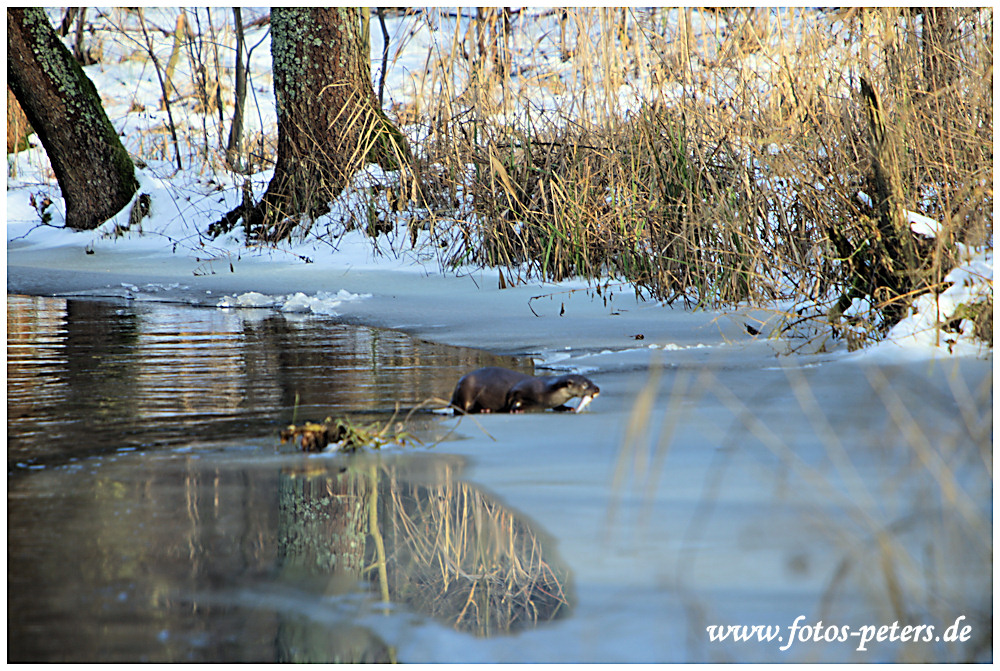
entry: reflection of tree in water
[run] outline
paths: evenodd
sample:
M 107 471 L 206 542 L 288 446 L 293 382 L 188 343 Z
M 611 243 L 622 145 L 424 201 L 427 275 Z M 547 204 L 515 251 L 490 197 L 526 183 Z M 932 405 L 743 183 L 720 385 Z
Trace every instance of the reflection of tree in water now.
M 345 594 L 355 591 L 364 571 L 369 501 L 378 500 L 371 497 L 371 478 L 362 472 L 319 464 L 282 472 L 279 482 L 278 566 L 282 579 L 312 593 L 323 595 Z M 281 661 L 310 662 L 353 662 L 384 663 L 394 661 L 390 648 L 371 632 L 361 627 L 349 626 L 332 627 L 308 619 L 282 616 L 276 638 L 277 658 Z
M 295 581 L 307 581 L 327 594 L 347 593 L 359 581 L 369 581 L 384 600 L 399 603 L 464 631 L 483 636 L 510 632 L 563 616 L 569 609 L 569 571 L 563 567 L 541 535 L 500 503 L 466 483 L 454 480 L 461 461 L 436 458 L 398 458 L 388 463 L 360 455 L 346 462 L 331 462 L 283 473 L 280 488 L 279 565 L 283 577 Z M 368 649 L 361 657 L 371 662 L 380 655 Z M 283 657 L 305 658 L 300 654 Z

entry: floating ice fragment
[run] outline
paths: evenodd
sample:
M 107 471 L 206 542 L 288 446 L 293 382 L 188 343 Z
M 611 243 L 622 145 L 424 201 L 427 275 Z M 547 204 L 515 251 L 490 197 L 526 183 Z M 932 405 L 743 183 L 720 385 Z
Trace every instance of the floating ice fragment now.
M 283 312 L 320 314 L 338 316 L 335 308 L 345 302 L 368 298 L 372 294 L 354 294 L 344 290 L 340 290 L 335 294 L 328 292 L 319 292 L 311 297 L 300 291 L 290 295 L 269 296 L 256 292 L 249 292 L 236 296 L 225 296 L 217 302 L 217 307 L 223 308 L 240 307 L 277 307 Z
M 236 307 L 270 307 L 274 305 L 274 300 L 273 298 L 257 292 L 248 292 L 237 296 L 225 296 L 218 302 L 217 307 L 225 308 Z
M 315 299 L 308 297 L 303 292 L 298 292 L 286 299 L 281 306 L 281 310 L 285 312 L 310 312 L 312 303 Z

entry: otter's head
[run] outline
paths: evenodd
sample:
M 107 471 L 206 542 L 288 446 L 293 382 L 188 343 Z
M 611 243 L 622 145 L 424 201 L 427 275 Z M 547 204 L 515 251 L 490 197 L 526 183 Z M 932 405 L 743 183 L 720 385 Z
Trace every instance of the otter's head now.
M 599 389 L 589 378 L 576 374 L 568 374 L 563 376 L 543 378 L 534 378 L 515 384 L 508 393 L 506 407 L 511 412 L 519 412 L 552 408 L 558 408 L 571 399 L 579 397 L 583 399 L 578 407 L 578 411 L 600 393 Z
M 573 398 L 581 398 L 581 402 L 577 407 L 577 413 L 592 400 L 599 395 L 600 391 L 599 387 L 589 379 L 581 375 L 575 374 L 567 374 L 554 379 L 550 385 L 554 392 L 554 397 L 559 401 L 554 405 L 561 405 Z

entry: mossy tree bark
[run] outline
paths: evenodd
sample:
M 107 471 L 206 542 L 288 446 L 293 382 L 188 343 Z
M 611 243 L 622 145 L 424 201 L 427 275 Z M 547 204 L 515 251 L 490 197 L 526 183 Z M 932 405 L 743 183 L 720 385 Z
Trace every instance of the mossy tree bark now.
M 355 170 L 367 160 L 395 170 L 411 162 L 407 141 L 382 112 L 374 93 L 362 11 L 356 8 L 273 8 L 271 16 L 272 62 L 278 121 L 278 145 L 275 172 L 260 203 L 249 209 L 241 205 L 209 229 L 214 236 L 231 229 L 241 218 L 249 238 L 276 243 L 292 234 L 302 215 L 313 218 L 328 211 L 329 203 L 340 193 Z
M 47 152 L 66 202 L 66 227 L 78 230 L 93 229 L 109 219 L 128 204 L 138 187 L 134 174 L 134 166 L 104 110 L 95 87 L 54 31 L 44 11 L 39 8 L 8 8 L 8 83 Z

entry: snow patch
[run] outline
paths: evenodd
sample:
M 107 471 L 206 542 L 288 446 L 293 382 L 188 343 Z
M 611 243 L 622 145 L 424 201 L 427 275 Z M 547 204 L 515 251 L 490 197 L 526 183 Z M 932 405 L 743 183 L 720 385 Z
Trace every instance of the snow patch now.
M 895 325 L 884 340 L 870 349 L 881 355 L 889 352 L 899 353 L 902 349 L 904 356 L 951 355 L 986 357 L 992 353 L 988 344 L 974 338 L 973 322 L 963 316 L 964 310 L 992 298 L 993 263 L 991 250 L 978 252 L 967 262 L 951 270 L 944 280 L 951 285 L 938 295 L 930 293 L 917 297 L 912 304 L 912 314 Z

